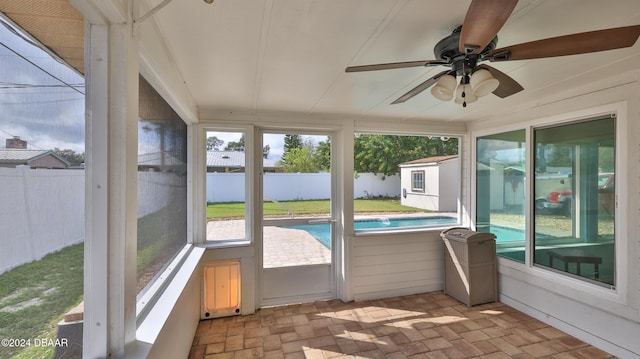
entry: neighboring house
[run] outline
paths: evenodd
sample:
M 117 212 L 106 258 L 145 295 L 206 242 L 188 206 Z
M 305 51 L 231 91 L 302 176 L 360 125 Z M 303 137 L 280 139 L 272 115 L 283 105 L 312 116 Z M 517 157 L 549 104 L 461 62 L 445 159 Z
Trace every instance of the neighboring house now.
M 245 153 L 241 151 L 207 151 L 207 172 L 245 172 Z M 274 173 L 279 172 L 283 172 L 281 166 L 276 165 L 276 161 L 263 158 L 263 172 L 270 172 Z
M 446 156 L 440 156 L 430 157 L 402 163 L 399 165 L 401 169 L 401 185 L 402 191 L 401 204 L 407 206 L 419 208 L 434 211 L 456 211 L 460 176 L 459 160 L 457 155 L 450 155 Z
M 57 155 L 52 150 L 37 150 L 25 149 L 5 148 L 0 150 L 0 167 L 15 167 L 23 165 L 27 165 L 31 168 L 60 169 L 67 169 L 70 165 L 66 160 Z

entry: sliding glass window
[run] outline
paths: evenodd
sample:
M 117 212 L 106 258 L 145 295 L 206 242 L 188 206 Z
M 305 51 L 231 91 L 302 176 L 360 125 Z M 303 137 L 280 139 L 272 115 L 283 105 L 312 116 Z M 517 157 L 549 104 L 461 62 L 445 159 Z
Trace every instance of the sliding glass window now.
M 525 161 L 525 144 L 526 138 L 525 129 L 508 132 L 478 138 L 476 145 L 477 152 L 476 173 L 476 201 L 477 205 L 476 218 L 477 231 L 490 232 L 496 235 L 496 246 L 498 256 L 525 263 L 525 216 L 526 212 Z
M 536 173 L 534 182 L 535 204 L 534 231 L 534 263 L 543 266 L 575 276 L 609 285 L 615 285 L 615 253 L 614 249 L 615 207 L 615 119 L 611 117 L 558 126 L 535 129 L 534 134 L 535 157 L 534 164 Z

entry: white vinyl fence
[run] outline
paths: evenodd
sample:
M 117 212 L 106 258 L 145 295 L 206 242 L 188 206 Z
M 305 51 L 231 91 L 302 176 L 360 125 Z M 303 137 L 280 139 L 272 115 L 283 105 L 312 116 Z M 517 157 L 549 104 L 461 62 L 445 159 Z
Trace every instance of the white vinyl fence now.
M 18 265 L 42 258 L 45 255 L 84 240 L 84 170 L 63 170 L 29 169 L 26 165 L 16 168 L 0 168 L 0 274 Z
M 266 173 L 263 178 L 264 184 L 264 196 L 278 201 L 291 200 L 330 199 L 330 173 Z M 206 191 L 207 202 L 245 202 L 245 173 L 207 173 L 207 187 Z M 354 198 L 380 197 L 400 197 L 400 175 L 388 176 L 383 180 L 381 176 L 370 173 L 364 173 L 358 175 L 354 183 Z
M 73 244 L 80 243 L 84 241 L 84 187 L 85 179 L 83 170 L 61 170 L 31 169 L 26 166 L 15 168 L 0 168 L 0 274 L 19 265 L 40 259 L 46 255 Z M 267 173 L 264 177 L 265 191 L 264 195 L 279 200 L 325 199 L 330 197 L 330 173 L 310 174 Z M 244 173 L 207 173 L 207 202 L 244 202 Z M 384 180 L 372 173 L 359 174 L 355 181 L 354 198 L 381 197 L 400 197 L 400 176 L 387 176 Z M 158 187 L 175 186 L 179 188 L 182 184 L 182 178 L 169 179 L 169 184 L 165 175 L 161 182 L 156 173 L 139 173 L 140 194 L 147 198 L 154 198 L 138 208 L 138 216 L 143 216 L 167 204 L 168 197 L 152 196 Z

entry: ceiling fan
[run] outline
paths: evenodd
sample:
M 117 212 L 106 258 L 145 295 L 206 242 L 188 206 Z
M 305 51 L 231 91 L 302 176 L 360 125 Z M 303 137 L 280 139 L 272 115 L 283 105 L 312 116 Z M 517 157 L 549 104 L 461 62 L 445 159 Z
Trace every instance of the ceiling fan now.
M 623 48 L 632 46 L 640 36 L 640 25 L 614 28 L 549 38 L 496 49 L 498 39 L 497 34 L 514 10 L 518 0 L 472 0 L 462 25 L 457 28 L 447 37 L 438 42 L 434 48 L 435 60 L 400 62 L 347 67 L 345 72 L 357 72 L 425 66 L 446 66 L 451 68 L 439 73 L 420 84 L 395 100 L 392 104 L 402 103 L 433 86 L 431 91 L 435 98 L 445 101 L 451 100 L 455 95 L 456 101 L 464 106 L 491 92 L 502 99 L 525 89 L 519 83 L 504 73 L 490 66 L 480 63 L 486 61 L 494 62 L 543 58 L 588 53 Z M 457 77 L 461 78 L 458 85 Z

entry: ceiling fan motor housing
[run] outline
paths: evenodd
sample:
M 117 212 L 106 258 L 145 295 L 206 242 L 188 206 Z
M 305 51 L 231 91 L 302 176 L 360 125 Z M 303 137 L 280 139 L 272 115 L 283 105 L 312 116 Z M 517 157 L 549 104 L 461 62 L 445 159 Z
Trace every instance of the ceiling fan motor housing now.
M 495 49 L 499 38 L 496 35 L 489 44 L 478 54 L 467 54 L 459 52 L 459 43 L 462 26 L 459 26 L 448 36 L 438 42 L 434 48 L 434 54 L 436 58 L 447 61 L 446 66 L 452 66 L 452 74 L 459 76 L 470 75 L 474 70 L 478 62 L 483 60 L 488 53 L 490 51 Z

